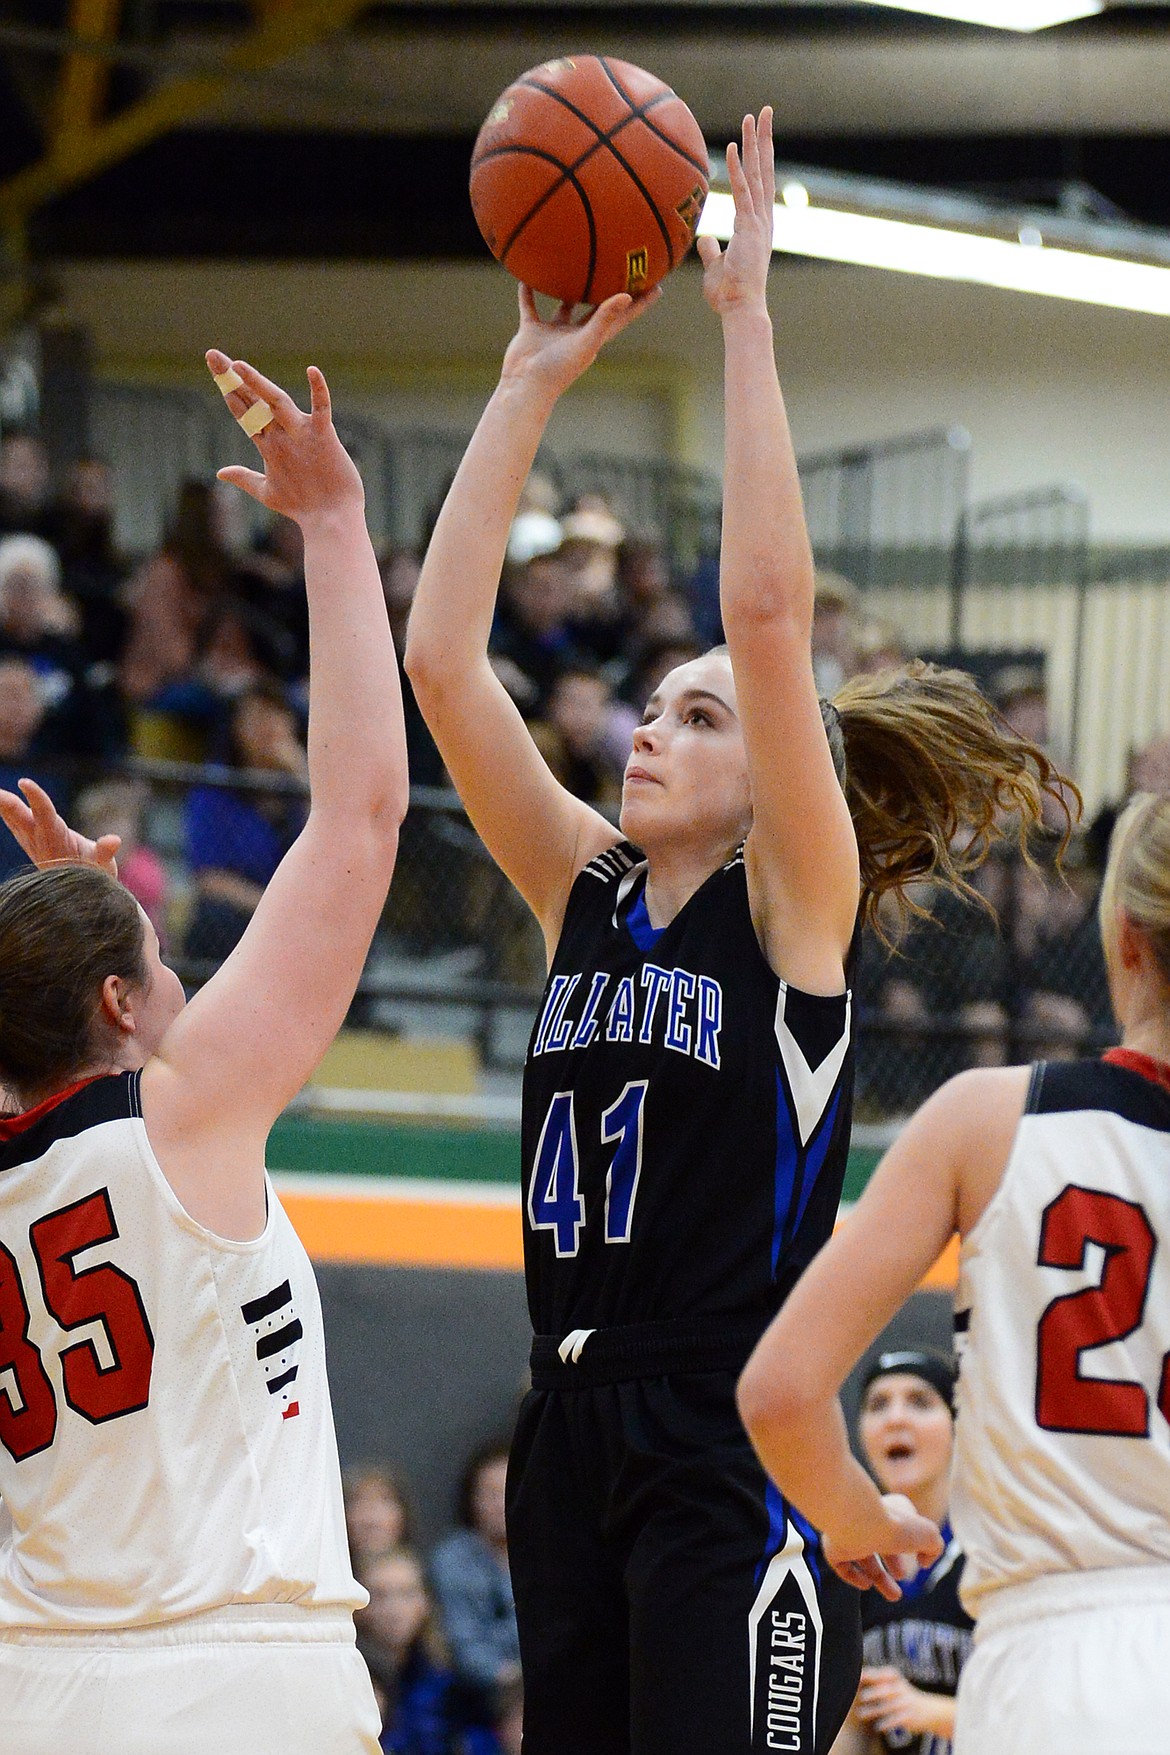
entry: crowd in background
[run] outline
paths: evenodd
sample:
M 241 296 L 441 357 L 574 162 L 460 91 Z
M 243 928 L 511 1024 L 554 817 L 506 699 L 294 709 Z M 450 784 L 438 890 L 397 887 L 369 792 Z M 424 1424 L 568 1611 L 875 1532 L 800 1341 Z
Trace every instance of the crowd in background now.
M 235 490 L 195 480 L 183 485 L 161 547 L 131 566 L 115 551 L 111 472 L 93 457 L 73 464 L 55 490 L 42 444 L 28 433 L 0 438 L 0 785 L 27 773 L 40 780 L 87 826 L 113 827 L 124 836 L 123 876 L 189 974 L 208 972 L 232 949 L 305 815 L 308 624 L 299 529 L 285 519 L 252 536 Z M 1111 814 L 1107 810 L 1061 851 L 1056 831 L 1030 862 L 993 858 L 978 874 L 969 906 L 921 892 L 911 922 L 887 922 L 894 947 L 867 941 L 857 982 L 863 1026 L 858 1115 L 902 1113 L 959 1066 L 1074 1053 L 1106 1041 L 1111 1025 L 1094 910 Z M 563 505 L 552 479 L 535 470 L 509 537 L 490 657 L 554 773 L 579 797 L 615 815 L 633 727 L 660 677 L 720 638 L 716 559 L 708 556 L 678 578 L 656 533 L 626 528 L 620 507 L 593 493 Z M 477 846 L 457 822 L 415 815 L 407 827 L 388 929 L 407 950 L 424 954 L 474 945 L 480 973 L 527 986 L 540 983 L 539 943 L 484 868 Z M 868 612 L 876 600 L 833 573 L 819 573 L 812 645 L 819 686 L 827 697 L 848 677 L 902 662 L 908 654 L 899 630 Z M 985 687 L 1012 725 L 1051 753 L 1043 653 L 972 654 Z M 135 759 L 216 765 L 183 793 L 180 832 L 160 859 L 146 789 L 125 775 Z M 394 546 L 381 559 L 388 614 L 400 656 L 421 557 Z M 415 786 L 443 787 L 443 767 L 403 677 L 410 761 Z M 1170 738 L 1132 755 L 1130 782 L 1160 790 L 1170 787 Z M 0 877 L 19 862 L 18 849 L 4 838 Z
M 383 1721 L 381 1744 L 387 1755 L 519 1755 L 522 1709 L 519 1647 L 508 1563 L 504 1511 L 508 1440 L 502 1439 L 479 1446 L 465 1464 L 456 1507 L 456 1527 L 424 1558 L 416 1545 L 411 1491 L 398 1470 L 381 1464 L 357 1465 L 346 1473 L 343 1486 L 351 1556 L 356 1575 L 369 1594 L 368 1606 L 357 1613 L 358 1644 L 370 1672 Z

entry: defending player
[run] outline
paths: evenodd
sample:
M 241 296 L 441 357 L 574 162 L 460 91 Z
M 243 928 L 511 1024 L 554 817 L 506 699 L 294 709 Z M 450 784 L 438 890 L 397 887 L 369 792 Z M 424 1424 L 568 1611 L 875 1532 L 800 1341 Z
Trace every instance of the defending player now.
M 334 432 L 325 380 L 311 369 L 311 415 L 248 366 L 212 352 L 207 360 L 264 459 L 264 474 L 233 467 L 220 474 L 303 527 L 313 663 L 309 741 L 311 812 L 232 956 L 188 1006 L 144 913 L 113 877 L 114 837 L 92 844 L 71 833 L 36 786 L 0 797 L 3 816 L 41 868 L 0 886 L 0 1079 L 23 1106 L 0 1125 L 0 1488 L 15 1531 L 0 1549 L 0 1746 L 6 1755 L 377 1755 L 379 1722 L 368 1677 L 354 1646 L 352 1611 L 365 1600 L 349 1569 L 317 1291 L 309 1263 L 265 1175 L 264 1144 L 273 1121 L 308 1077 L 347 1012 L 386 893 L 407 798 L 405 746 L 395 660 L 357 472 Z
M 902 1540 L 872 1483 L 849 1454 L 836 1394 L 851 1365 L 915 1286 L 955 1229 L 963 1237 L 956 1317 L 961 1363 L 952 1519 L 967 1558 L 961 1597 L 977 1621 L 975 1649 L 959 1685 L 956 1755 L 1152 1755 L 1165 1748 L 1170 1712 L 1170 1366 L 1170 1270 L 1163 1255 L 1170 1173 L 1170 797 L 1142 795 L 1123 813 L 1115 830 L 1100 905 L 1102 936 L 1122 1046 L 1097 1060 L 967 1072 L 929 1099 L 888 1153 L 854 1214 L 810 1269 L 743 1374 L 739 1405 L 772 1478 L 824 1529 L 827 1553 L 843 1575 L 893 1591 L 878 1557 Z
M 621 832 L 556 784 L 486 658 L 496 586 L 518 497 L 557 397 L 643 308 L 620 295 L 577 324 L 566 309 L 547 324 L 522 292 L 520 328 L 438 522 L 415 600 L 405 659 L 424 713 L 476 826 L 543 926 L 551 972 L 526 1064 L 522 1150 L 534 1389 L 520 1416 L 509 1479 L 509 1545 L 525 1674 L 525 1755 L 746 1755 L 750 1749 L 826 1750 L 854 1694 L 860 1654 L 857 1601 L 822 1563 L 815 1532 L 766 1486 L 734 1411 L 734 1377 L 764 1325 L 833 1225 L 850 1134 L 852 1031 L 847 975 L 860 905 L 928 870 L 955 877 L 948 837 L 961 822 L 976 825 L 984 848 L 1001 798 L 1034 819 L 1048 764 L 997 724 L 968 680 L 916 671 L 854 685 L 823 718 L 810 663 L 813 569 L 765 304 L 773 205 L 770 111 L 728 152 L 737 218 L 728 252 L 704 245 L 706 298 L 724 321 L 727 419 L 722 601 L 728 647 L 672 671 L 649 702 L 625 774 Z

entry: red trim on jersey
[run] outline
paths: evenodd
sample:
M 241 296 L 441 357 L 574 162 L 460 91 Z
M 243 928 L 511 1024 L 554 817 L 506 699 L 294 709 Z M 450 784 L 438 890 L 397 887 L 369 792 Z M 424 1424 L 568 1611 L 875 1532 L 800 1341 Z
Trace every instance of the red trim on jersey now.
M 294 1402 L 282 1413 L 282 1420 L 287 1420 L 299 1416 L 299 1402 Z
M 1139 1051 L 1120 1047 L 1107 1050 L 1101 1058 L 1107 1063 L 1121 1066 L 1144 1077 L 1164 1090 L 1170 1091 L 1170 1065 Z
M 54 1108 L 103 1075 L 97 1074 L 80 1080 L 47 1098 L 36 1106 L 14 1116 L 0 1118 L 0 1143 L 9 1141 L 39 1121 Z

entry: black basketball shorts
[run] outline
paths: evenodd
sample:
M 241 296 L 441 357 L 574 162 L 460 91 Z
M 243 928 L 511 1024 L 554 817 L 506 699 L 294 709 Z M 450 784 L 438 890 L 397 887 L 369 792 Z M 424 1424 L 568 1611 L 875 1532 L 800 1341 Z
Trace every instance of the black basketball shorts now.
M 854 1697 L 861 1667 L 860 1595 L 827 1568 L 815 1534 L 769 1483 L 747 1441 L 734 1406 L 735 1370 L 721 1369 L 533 1390 L 522 1405 L 508 1475 L 508 1539 L 524 1676 L 524 1752 L 534 1755 L 827 1755 Z

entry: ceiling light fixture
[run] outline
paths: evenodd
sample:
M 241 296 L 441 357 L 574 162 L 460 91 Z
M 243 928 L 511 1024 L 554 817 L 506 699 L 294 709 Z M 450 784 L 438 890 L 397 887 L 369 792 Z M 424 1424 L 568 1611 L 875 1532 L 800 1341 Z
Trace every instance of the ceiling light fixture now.
M 1076 19 L 1094 15 L 1103 10 L 1104 0 L 921 0 L 916 5 L 907 0 L 870 0 L 874 4 L 987 27 L 1022 33 L 1034 32 Z
M 1071 219 L 1054 212 L 1009 210 L 973 200 L 794 167 L 779 174 L 780 196 L 774 208 L 773 247 L 777 252 L 973 284 L 1170 317 L 1170 235 L 1155 229 Z M 731 194 L 715 189 L 708 198 L 698 231 L 725 241 L 732 235 L 735 208 Z

